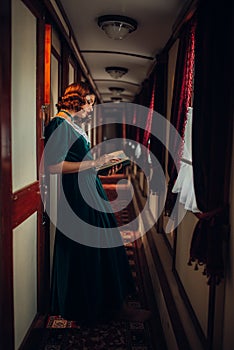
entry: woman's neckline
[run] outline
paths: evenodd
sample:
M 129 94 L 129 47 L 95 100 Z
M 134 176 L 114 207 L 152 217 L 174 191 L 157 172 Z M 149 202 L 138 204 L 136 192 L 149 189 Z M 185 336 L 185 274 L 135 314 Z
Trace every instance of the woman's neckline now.
M 67 111 L 62 109 L 63 110 L 60 110 L 58 114 L 56 115 L 65 119 L 68 119 L 66 118 L 65 118 L 59 115 L 59 113 L 63 113 L 67 115 L 70 119 L 72 121 L 74 121 L 74 117 Z
M 90 141 L 89 137 L 85 131 L 81 126 L 74 122 L 74 117 L 71 116 L 72 118 L 71 122 L 68 118 L 67 118 L 60 116 L 57 114 L 56 113 L 56 117 L 62 118 L 63 119 L 77 131 L 85 138 L 88 143 L 90 143 Z M 69 114 L 67 113 L 69 112 L 65 113 L 65 110 L 64 112 L 65 114 Z

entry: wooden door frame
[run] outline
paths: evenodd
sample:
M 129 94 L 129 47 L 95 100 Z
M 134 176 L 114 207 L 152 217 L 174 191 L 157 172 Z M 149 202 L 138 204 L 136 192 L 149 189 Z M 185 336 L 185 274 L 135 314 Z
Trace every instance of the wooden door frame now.
M 43 211 L 42 202 L 40 202 L 41 207 L 38 218 L 38 244 L 37 248 L 38 258 L 38 274 L 37 278 L 38 294 L 38 312 L 42 314 L 48 313 L 49 309 L 50 287 L 50 244 L 49 221 L 47 215 Z M 45 29 L 44 9 L 40 9 L 40 17 L 38 13 L 37 34 L 37 92 L 36 99 L 37 103 L 36 107 L 37 111 L 37 121 L 37 161 L 38 181 L 40 178 L 39 169 L 40 171 L 40 163 L 44 148 L 44 143 L 42 125 L 42 107 L 44 104 L 44 51 Z
M 0 271 L 0 349 L 14 350 L 14 308 L 13 263 L 13 229 L 33 213 L 37 212 L 37 304 L 37 315 L 48 313 L 49 303 L 50 286 L 49 277 L 50 272 L 49 255 L 49 232 L 42 211 L 42 206 L 39 189 L 39 166 L 44 144 L 42 136 L 41 105 L 43 105 L 44 97 L 44 12 L 43 4 L 38 1 L 28 0 L 22 1 L 23 2 L 37 18 L 37 70 L 36 77 L 37 81 L 36 90 L 37 160 L 37 181 L 16 192 L 12 193 L 12 167 L 11 144 L 11 84 L 12 79 L 11 68 L 12 40 L 11 27 L 12 23 L 11 6 L 11 1 L 3 2 L 0 8 L 0 31 L 2 35 L 2 47 L 4 47 L 4 55 L 0 55 L 0 92 L 1 96 L 0 113 L 0 138 L 1 142 L 0 153 L 1 170 L 0 175 L 0 212 L 1 216 L 0 227 L 0 254 L 1 258 Z
M 10 199 L 12 195 L 11 162 L 11 1 L 4 1 L 0 7 L 0 16 L 2 20 L 0 22 L 0 32 L 2 33 L 1 44 L 4 49 L 4 54 L 0 56 L 0 94 L 1 98 L 0 109 L 0 133 L 1 137 L 0 160 L 1 164 L 0 181 L 0 215 L 1 213 L 0 250 L 1 261 L 0 268 L 0 348 L 5 349 L 14 349 L 14 343 L 14 321 L 13 298 L 13 264 L 12 241 L 11 216 L 12 204 Z

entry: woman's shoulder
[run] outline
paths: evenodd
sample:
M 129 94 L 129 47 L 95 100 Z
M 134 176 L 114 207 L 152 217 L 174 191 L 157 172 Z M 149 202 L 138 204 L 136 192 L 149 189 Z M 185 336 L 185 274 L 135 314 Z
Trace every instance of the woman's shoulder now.
M 50 136 L 55 130 L 56 129 L 60 126 L 59 131 L 62 126 L 61 132 L 64 131 L 64 126 L 66 129 L 66 124 L 68 123 L 64 123 L 65 119 L 58 116 L 54 116 L 46 126 L 45 129 L 45 137 L 46 139 L 50 137 Z
M 60 125 L 62 123 L 66 120 L 65 119 L 61 117 L 57 116 L 56 116 L 52 118 L 48 124 L 47 127 Z
M 56 116 L 52 118 L 46 126 L 46 130 L 53 130 L 57 128 L 57 127 L 63 123 L 64 123 L 63 125 L 67 124 L 63 122 L 65 121 L 65 119 L 61 117 L 57 116 Z

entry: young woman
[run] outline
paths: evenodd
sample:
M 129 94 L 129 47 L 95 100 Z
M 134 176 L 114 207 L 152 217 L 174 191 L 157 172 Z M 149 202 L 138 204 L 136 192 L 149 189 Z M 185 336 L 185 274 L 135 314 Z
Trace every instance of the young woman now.
M 74 320 L 78 322 L 93 323 L 118 317 L 126 319 L 143 321 L 149 317 L 148 311 L 132 310 L 127 307 L 125 301 L 128 295 L 134 293 L 135 289 L 126 253 L 121 238 L 114 215 L 95 168 L 110 160 L 107 154 L 94 161 L 90 152 L 90 143 L 87 135 L 81 127 L 74 122 L 75 117 L 84 121 L 92 111 L 92 105 L 94 101 L 94 97 L 84 82 L 70 84 L 57 105 L 58 112 L 45 129 L 46 144 L 45 149 L 45 165 L 51 174 L 60 173 L 61 177 L 58 202 L 58 207 L 52 278 L 52 288 L 51 313 L 59 315 L 66 319 Z

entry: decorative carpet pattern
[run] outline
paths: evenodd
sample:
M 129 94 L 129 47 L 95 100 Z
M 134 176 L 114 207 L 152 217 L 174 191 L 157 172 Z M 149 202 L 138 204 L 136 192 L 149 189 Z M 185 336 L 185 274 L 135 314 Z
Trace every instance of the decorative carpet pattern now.
M 139 322 L 113 321 L 106 324 L 100 324 L 94 327 L 80 326 L 73 321 L 63 319 L 59 316 L 49 316 L 43 338 L 38 350 L 126 350 L 152 350 L 152 346 L 150 340 L 150 332 L 147 322 L 143 323 Z M 141 278 L 138 267 L 136 246 L 131 237 L 136 233 L 128 230 L 121 232 L 125 246 L 132 272 L 135 281 L 137 293 L 133 296 L 129 296 L 128 301 L 128 305 L 137 308 L 145 307 L 144 302 L 144 294 L 142 288 Z M 127 207 L 121 211 L 116 213 L 116 218 L 119 225 L 127 224 L 131 219 L 133 212 Z M 107 185 L 105 187 L 109 199 L 112 200 L 116 198 L 116 192 L 114 188 L 110 186 L 109 191 Z

